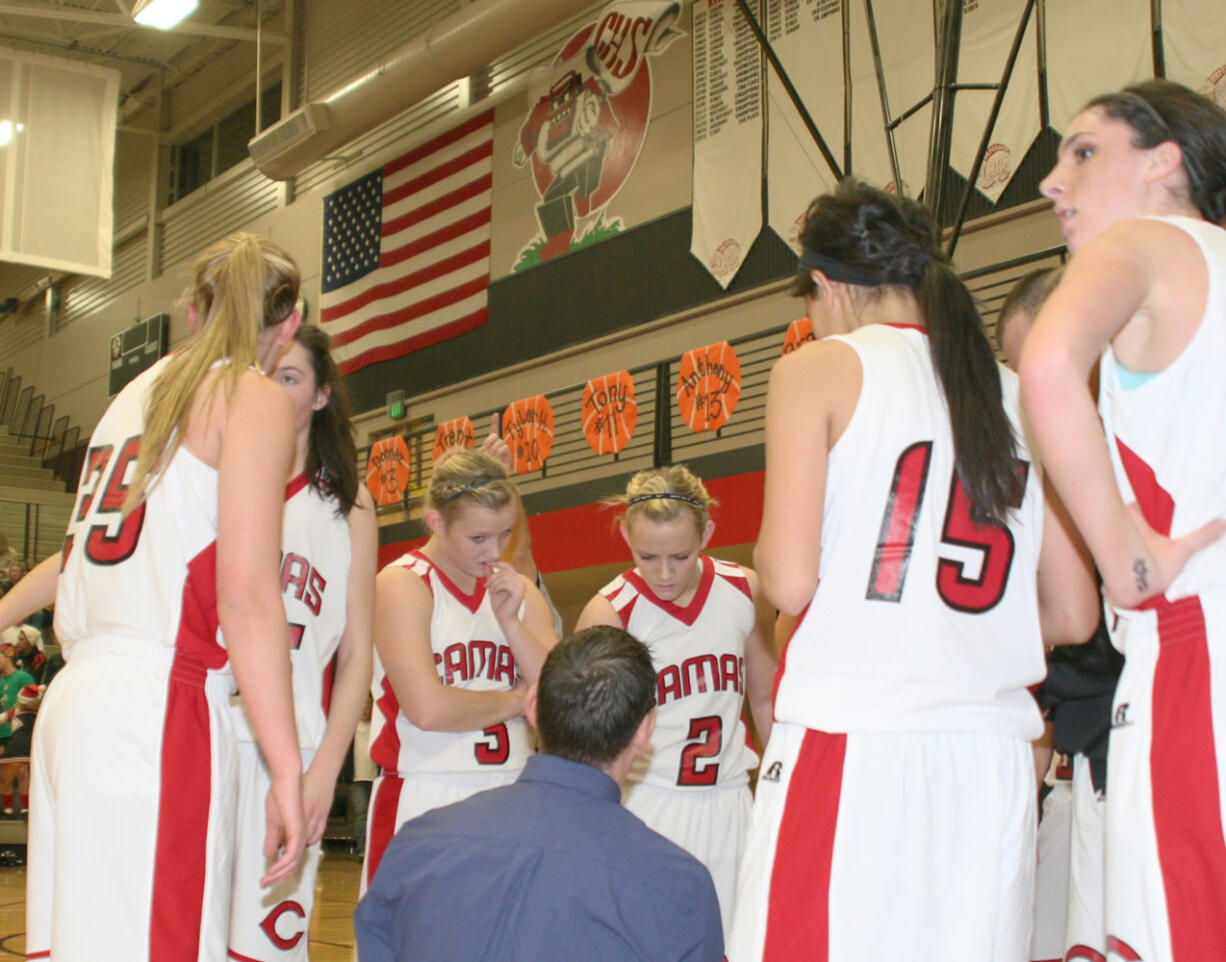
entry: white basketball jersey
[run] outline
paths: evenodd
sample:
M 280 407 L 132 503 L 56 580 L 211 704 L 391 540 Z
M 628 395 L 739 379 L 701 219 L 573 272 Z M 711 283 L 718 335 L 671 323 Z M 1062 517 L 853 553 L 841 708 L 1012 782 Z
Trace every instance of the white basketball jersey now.
M 744 642 L 754 628 L 754 608 L 748 583 L 739 565 L 700 556 L 699 584 L 692 601 L 684 607 L 657 598 L 635 569 L 611 581 L 601 592 L 617 612 L 626 631 L 649 647 L 657 674 L 656 726 L 649 751 L 637 759 L 627 781 L 628 786 L 640 781 L 664 788 L 696 789 L 746 784 L 748 770 L 758 765 L 757 755 L 748 747 L 741 715 L 745 686 Z
M 986 732 L 1032 739 L 1042 732 L 1039 712 L 1026 687 L 1043 679 L 1045 670 L 1038 615 L 1036 574 L 1042 534 L 1043 505 L 1040 475 L 1019 436 L 1018 469 L 1027 473 L 1022 508 L 1010 513 L 1008 529 L 975 526 L 954 469 L 955 460 L 947 405 L 934 373 L 924 330 L 870 324 L 838 339 L 857 351 L 864 375 L 855 413 L 829 455 L 822 531 L 819 585 L 781 660 L 775 718 L 828 732 L 873 731 Z M 1005 410 L 1017 426 L 1017 378 L 1001 367 Z
M 143 504 L 124 518 L 122 508 L 135 467 L 144 425 L 144 404 L 147 392 L 169 361 L 165 358 L 133 380 L 112 402 L 92 435 L 64 545 L 55 606 L 55 632 L 68 659 L 78 644 L 88 644 L 91 638 L 111 638 L 195 652 L 204 668 L 218 669 L 228 665 L 218 630 L 216 591 L 217 472 L 180 445 Z
M 531 752 L 527 722 L 520 716 L 482 730 L 467 732 L 426 731 L 412 724 L 403 713 L 376 651 L 372 689 L 375 705 L 371 723 L 370 758 L 386 772 L 407 775 L 418 773 L 444 774 L 518 771 Z M 510 690 L 519 678 L 514 656 L 494 616 L 483 578 L 478 580 L 472 594 L 465 594 L 423 554 L 413 550 L 394 562 L 420 577 L 434 596 L 429 632 L 436 667 L 443 684 L 471 690 Z
M 324 735 L 331 677 L 329 668 L 346 624 L 347 591 L 351 549 L 347 520 L 332 497 L 323 497 L 308 485 L 306 475 L 300 475 L 287 486 L 282 525 L 281 584 L 287 619 L 290 627 L 292 684 L 299 744 L 302 749 L 317 749 Z M 255 740 L 240 702 L 231 708 L 237 738 L 248 741 Z
M 1118 485 L 1126 503 L 1136 501 L 1153 529 L 1176 538 L 1211 520 L 1226 517 L 1226 231 L 1204 221 L 1180 217 L 1158 218 L 1185 231 L 1197 243 L 1207 263 L 1209 283 L 1205 312 L 1192 339 L 1174 362 L 1132 390 L 1121 388 L 1117 362 L 1109 345 L 1101 363 L 1100 409 Z M 1194 555 L 1166 592 L 1169 601 L 1226 587 L 1226 539 L 1220 539 Z

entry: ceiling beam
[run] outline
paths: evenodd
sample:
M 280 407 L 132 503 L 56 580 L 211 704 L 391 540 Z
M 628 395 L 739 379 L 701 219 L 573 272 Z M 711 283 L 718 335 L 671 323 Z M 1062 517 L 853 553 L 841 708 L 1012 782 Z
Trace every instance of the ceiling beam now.
M 125 30 L 144 29 L 153 30 L 119 14 L 111 14 L 88 11 L 40 8 L 22 4 L 0 3 L 0 15 L 29 17 L 76 23 L 96 24 Z M 257 31 L 253 29 L 203 23 L 188 20 L 170 28 L 167 32 L 214 38 L 253 42 L 257 41 Z M 261 42 L 282 45 L 290 43 L 288 36 L 282 33 L 265 29 L 259 34 Z

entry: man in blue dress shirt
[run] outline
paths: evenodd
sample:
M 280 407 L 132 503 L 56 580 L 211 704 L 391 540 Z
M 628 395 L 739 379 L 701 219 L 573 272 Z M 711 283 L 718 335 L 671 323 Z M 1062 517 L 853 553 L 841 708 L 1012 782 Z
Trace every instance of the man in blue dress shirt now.
M 568 637 L 551 651 L 527 700 L 526 717 L 538 730 L 542 753 L 530 758 L 517 782 L 425 814 L 404 824 L 391 843 L 354 917 L 360 962 L 647 962 L 720 962 L 724 956 L 719 906 L 709 873 L 695 858 L 650 829 L 620 805 L 620 786 L 635 758 L 647 748 L 653 731 L 656 677 L 647 648 L 621 629 L 598 625 Z

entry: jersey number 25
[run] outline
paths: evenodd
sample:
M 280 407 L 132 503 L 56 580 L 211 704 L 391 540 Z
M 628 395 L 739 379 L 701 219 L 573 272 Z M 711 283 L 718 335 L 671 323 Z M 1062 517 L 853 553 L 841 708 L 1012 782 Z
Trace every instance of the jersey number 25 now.
M 981 561 L 977 578 L 967 577 L 965 562 L 946 557 L 938 559 L 936 589 L 943 602 L 951 608 L 968 613 L 986 613 L 1002 599 L 1007 584 L 1015 547 L 1012 534 L 1005 526 L 982 525 L 973 520 L 970 501 L 955 471 L 951 480 L 941 538 L 942 545 L 956 546 L 981 552 Z M 871 600 L 897 602 L 901 600 L 925 491 L 932 452 L 932 441 L 915 443 L 905 449 L 897 460 L 871 569 L 866 597 Z M 1024 484 L 1029 467 L 1026 462 L 1016 461 Z
M 120 447 L 118 455 L 112 457 L 113 447 L 109 445 L 89 448 L 80 485 L 81 492 L 78 509 L 73 524 L 85 521 L 92 508 L 94 518 L 100 522 L 89 527 L 85 542 L 86 557 L 92 562 L 101 565 L 112 565 L 126 560 L 136 548 L 143 525 L 146 505 L 142 502 L 120 521 L 113 535 L 109 533 L 112 523 L 107 517 L 120 518 L 129 488 L 125 477 L 139 455 L 140 435 L 127 438 Z M 70 532 L 65 541 L 63 552 L 65 563 L 72 549 L 75 535 Z

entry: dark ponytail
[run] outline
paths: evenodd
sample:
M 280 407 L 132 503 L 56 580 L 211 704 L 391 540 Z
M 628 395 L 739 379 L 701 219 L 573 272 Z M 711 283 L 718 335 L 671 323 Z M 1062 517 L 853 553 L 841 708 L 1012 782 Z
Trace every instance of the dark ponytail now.
M 848 178 L 834 191 L 818 198 L 810 205 L 800 239 L 805 251 L 830 259 L 873 285 L 865 289 L 904 287 L 913 292 L 926 325 L 933 367 L 949 409 L 958 476 L 971 501 L 973 517 L 980 523 L 1004 524 L 1009 509 L 1021 506 L 1025 483 L 1015 464 L 1016 438 L 1002 402 L 1000 370 L 972 297 L 939 246 L 936 229 L 928 212 L 918 204 Z M 814 286 L 808 268 L 799 270 L 792 292 L 811 296 Z
M 310 486 L 321 495 L 334 497 L 338 503 L 338 513 L 345 516 L 354 506 L 358 493 L 358 478 L 354 432 L 350 418 L 348 402 L 336 364 L 330 352 L 331 337 L 316 325 L 303 323 L 294 338 L 308 352 L 317 389 L 329 388 L 328 404 L 313 413 L 304 468 Z

